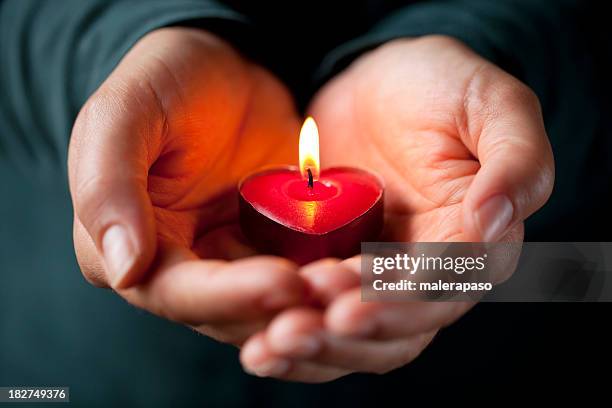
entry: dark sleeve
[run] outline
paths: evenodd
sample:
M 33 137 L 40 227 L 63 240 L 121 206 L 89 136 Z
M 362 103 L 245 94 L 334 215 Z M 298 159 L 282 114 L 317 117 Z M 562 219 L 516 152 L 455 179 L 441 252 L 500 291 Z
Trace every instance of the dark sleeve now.
M 397 9 L 374 25 L 369 32 L 331 51 L 323 61 L 317 75 L 320 83 L 346 66 L 361 53 L 392 39 L 437 34 L 447 35 L 459 39 L 478 53 L 512 74 L 530 86 L 540 98 L 547 131 L 554 151 L 556 167 L 555 189 L 549 203 L 528 221 L 527 238 L 539 240 L 594 240 L 602 240 L 607 231 L 601 229 L 601 217 L 608 218 L 607 204 L 612 197 L 609 181 L 612 177 L 612 131 L 609 119 L 612 109 L 609 96 L 611 92 L 612 52 L 609 41 L 611 34 L 605 3 L 586 0 L 450 0 L 422 2 Z M 582 235 L 576 231 L 591 231 Z M 601 236 L 594 232 L 602 230 Z
M 395 10 L 376 24 L 369 32 L 340 46 L 328 54 L 321 64 L 318 77 L 326 77 L 344 67 L 360 53 L 390 40 L 405 37 L 414 37 L 432 34 L 448 35 L 460 40 L 484 57 L 492 61 L 534 87 L 542 91 L 540 97 L 548 97 L 550 92 L 544 92 L 554 84 L 559 84 L 555 74 L 563 64 L 571 64 L 569 46 L 579 43 L 576 34 L 579 13 L 585 1 L 577 0 L 448 0 L 420 2 Z
M 248 25 L 243 16 L 214 1 L 172 0 L 133 0 L 129 1 L 107 0 L 64 0 L 60 1 L 22 0 L 0 1 L 0 160 L 9 160 L 20 165 L 29 160 L 39 162 L 50 161 L 63 166 L 66 160 L 67 145 L 73 121 L 81 105 L 108 75 L 131 46 L 146 33 L 164 26 L 179 24 L 195 24 L 218 31 L 234 31 Z

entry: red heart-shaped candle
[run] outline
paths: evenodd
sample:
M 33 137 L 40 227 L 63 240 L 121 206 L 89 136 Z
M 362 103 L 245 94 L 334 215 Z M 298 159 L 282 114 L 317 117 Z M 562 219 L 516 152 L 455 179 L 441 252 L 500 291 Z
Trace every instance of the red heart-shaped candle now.
M 261 171 L 246 178 L 240 185 L 240 220 L 242 231 L 257 249 L 263 252 L 280 255 L 302 264 L 324 257 L 346 258 L 360 252 L 360 242 L 376 240 L 381 232 L 383 224 L 383 185 L 378 177 L 366 171 L 354 168 L 331 168 L 322 170 L 318 180 L 310 187 L 297 168 L 287 167 Z

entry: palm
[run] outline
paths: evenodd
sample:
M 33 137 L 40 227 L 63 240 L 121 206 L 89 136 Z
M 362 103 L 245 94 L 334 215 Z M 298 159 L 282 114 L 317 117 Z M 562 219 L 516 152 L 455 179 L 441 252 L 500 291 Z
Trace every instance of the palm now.
M 299 121 L 288 92 L 274 77 L 259 67 L 244 61 L 232 51 L 203 49 L 200 45 L 186 43 L 181 48 L 164 51 L 152 65 L 150 74 L 157 85 L 156 93 L 165 97 L 165 128 L 159 146 L 159 155 L 151 165 L 148 175 L 148 189 L 155 211 L 158 234 L 164 239 L 195 250 L 201 257 L 233 258 L 242 255 L 244 248 L 237 244 L 235 187 L 238 180 L 259 166 L 294 163 L 297 155 L 296 137 L 299 127 Z
M 405 137 L 393 137 L 352 129 L 341 122 L 332 127 L 343 131 L 335 133 L 336 140 L 324 144 L 322 155 L 329 165 L 350 165 L 363 166 L 378 171 L 383 177 L 387 186 L 386 225 L 385 239 L 400 241 L 442 241 L 462 239 L 461 216 L 461 203 L 471 179 L 479 168 L 478 162 L 470 157 L 469 151 L 454 137 L 433 129 L 426 130 L 408 129 Z M 352 141 L 350 149 L 342 145 L 341 140 L 350 137 Z
M 383 48 L 374 52 L 383 54 L 371 61 L 366 58 L 325 87 L 315 100 L 312 110 L 321 128 L 321 156 L 326 166 L 339 165 L 363 166 L 379 172 L 386 182 L 386 226 L 384 239 L 399 241 L 456 241 L 465 240 L 462 224 L 462 203 L 468 187 L 481 165 L 463 142 L 461 128 L 466 84 L 479 67 L 475 62 L 473 66 L 452 67 L 442 54 L 418 49 L 413 51 L 407 50 L 398 58 L 396 53 L 387 57 Z

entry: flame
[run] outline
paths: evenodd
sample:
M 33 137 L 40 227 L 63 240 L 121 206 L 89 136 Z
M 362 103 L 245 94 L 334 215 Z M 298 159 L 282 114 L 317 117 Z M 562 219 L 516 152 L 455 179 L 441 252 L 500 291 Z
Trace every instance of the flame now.
M 299 162 L 301 175 L 304 179 L 308 179 L 308 170 L 309 168 L 315 181 L 319 179 L 320 171 L 319 148 L 319 135 L 316 123 L 312 117 L 308 117 L 305 121 L 301 129 L 299 141 Z

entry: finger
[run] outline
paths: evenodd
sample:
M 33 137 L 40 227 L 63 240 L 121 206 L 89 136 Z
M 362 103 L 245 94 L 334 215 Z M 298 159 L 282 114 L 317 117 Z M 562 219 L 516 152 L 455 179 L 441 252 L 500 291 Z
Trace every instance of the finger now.
M 239 225 L 231 224 L 219 227 L 207 232 L 197 239 L 193 246 L 193 250 L 200 258 L 205 259 L 216 258 L 214 259 L 234 260 L 257 255 L 256 250 L 252 248 L 243 236 Z
M 272 353 L 266 343 L 265 334 L 261 332 L 248 339 L 240 353 L 240 360 L 245 370 L 250 373 L 262 377 L 272 377 L 285 380 L 312 383 L 318 383 L 331 381 L 351 373 L 350 371 L 334 367 L 329 367 L 317 364 L 307 362 L 293 361 L 278 356 Z
M 430 332 L 439 328 L 446 326 L 456 320 L 475 304 L 470 302 L 413 302 L 401 303 L 361 302 L 361 292 L 358 287 L 342 295 L 329 306 L 325 315 L 325 327 L 333 333 L 340 335 L 364 338 L 389 339 L 410 337 L 420 333 Z
M 353 371 L 377 373 L 382 374 L 404 365 L 415 359 L 434 337 L 435 331 L 428 333 L 421 333 L 409 338 L 401 338 L 396 340 L 386 341 L 357 339 L 339 336 L 331 334 L 325 330 L 323 313 L 314 309 L 300 308 L 294 308 L 282 313 L 272 321 L 266 332 L 266 343 L 270 349 L 272 354 L 291 360 L 305 360 L 323 365 L 342 368 Z
M 258 319 L 251 322 L 230 323 L 210 324 L 202 325 L 194 327 L 195 330 L 220 342 L 234 345 L 239 347 L 243 345 L 246 340 L 256 333 L 264 329 L 268 324 L 271 318 L 264 318 L 262 319 Z
M 193 253 L 181 247 L 162 244 L 159 251 L 160 257 L 154 273 L 144 284 L 118 292 L 131 303 L 165 318 L 194 326 L 209 324 L 240 322 L 255 320 L 275 313 L 280 309 L 298 304 L 304 299 L 305 293 L 304 283 L 297 273 L 297 266 L 282 258 L 260 256 L 231 262 L 197 259 Z
M 153 259 L 156 248 L 156 235 L 153 209 L 147 190 L 147 177 L 149 165 L 156 155 L 156 143 L 163 130 L 163 116 L 153 91 L 106 85 L 94 95 L 81 111 L 73 129 L 69 157 L 69 180 L 76 216 L 88 233 L 104 261 L 106 283 L 117 288 L 129 287 L 141 279 Z
M 359 272 L 355 272 L 354 264 L 357 263 L 357 268 L 359 268 L 360 262 L 358 258 L 353 258 L 343 261 L 329 258 L 310 263 L 301 268 L 300 273 L 308 284 L 312 298 L 317 304 L 324 305 L 328 304 L 339 294 L 349 289 L 360 285 L 360 277 Z
M 496 68 L 492 75 L 477 75 L 468 89 L 466 102 L 467 128 L 471 132 L 464 137 L 467 146 L 480 161 L 481 166 L 469 188 L 463 204 L 464 227 L 468 236 L 475 241 L 496 241 L 514 225 L 524 220 L 547 202 L 552 191 L 554 176 L 554 164 L 552 150 L 546 134 L 537 97 L 525 86 Z
M 104 267 L 104 263 L 96 248 L 95 244 L 88 232 L 77 217 L 75 215 L 73 223 L 73 238 L 76 257 L 80 268 L 87 281 L 93 285 L 99 287 L 108 287 Z

